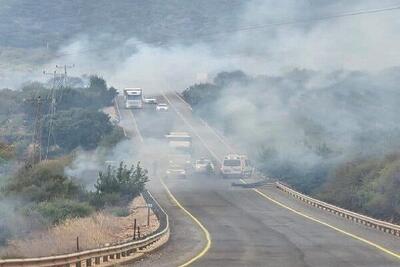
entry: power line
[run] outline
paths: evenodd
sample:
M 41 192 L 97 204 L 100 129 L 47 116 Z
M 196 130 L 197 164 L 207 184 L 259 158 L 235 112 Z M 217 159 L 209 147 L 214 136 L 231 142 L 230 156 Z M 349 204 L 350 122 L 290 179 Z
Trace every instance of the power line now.
M 48 132 L 47 139 L 47 144 L 45 156 L 45 160 L 49 159 L 48 158 L 51 138 L 53 139 L 53 145 L 56 145 L 56 142 L 53 130 L 54 119 L 56 114 L 56 105 L 61 102 L 62 96 L 62 89 L 57 101 L 55 93 L 56 89 L 65 88 L 68 86 L 68 78 L 67 69 L 75 67 L 75 65 L 69 65 L 63 64 L 65 65 L 55 65 L 56 69 L 53 73 L 49 73 L 43 70 L 43 74 L 48 75 L 53 75 L 52 87 L 50 93 L 49 99 L 50 103 L 49 110 Z M 58 69 L 63 69 L 65 73 L 57 73 L 57 68 Z M 57 79 L 57 74 L 58 74 L 59 79 Z
M 212 34 L 223 34 L 239 32 L 244 31 L 249 31 L 262 29 L 272 27 L 283 26 L 287 25 L 302 24 L 318 21 L 337 19 L 347 17 L 365 15 L 385 12 L 399 10 L 400 6 L 393 6 L 395 7 L 390 7 L 377 9 L 363 10 L 356 11 L 344 13 L 341 13 L 330 15 L 305 19 L 286 21 L 271 23 L 259 25 L 248 26 L 229 31 L 220 32 L 216 32 Z
M 63 64 L 65 65 L 56 65 L 56 68 L 61 69 L 65 70 L 64 71 L 63 78 L 63 86 L 64 88 L 68 87 L 68 78 L 67 69 L 74 68 L 75 66 L 75 64 L 69 65 Z
M 341 13 L 324 16 L 317 17 L 306 19 L 293 20 L 277 22 L 265 24 L 257 25 L 247 26 L 225 31 L 204 33 L 205 34 L 198 34 L 197 37 L 201 37 L 214 36 L 214 38 L 218 36 L 234 33 L 240 32 L 260 30 L 275 27 L 291 25 L 302 24 L 306 24 L 311 22 L 329 20 L 338 19 L 348 17 L 367 15 L 388 12 L 398 10 L 400 10 L 400 5 L 390 7 L 373 9 L 353 11 L 351 12 Z M 54 58 L 59 58 L 71 55 L 82 54 L 89 52 L 96 51 L 100 51 L 107 50 L 114 47 L 110 46 L 110 47 L 97 48 L 93 49 L 86 49 L 78 52 L 68 53 L 59 54 L 54 56 Z M 131 45 L 137 45 L 145 43 L 143 42 L 138 42 L 140 41 L 131 43 Z
M 48 158 L 49 151 L 50 145 L 50 140 L 52 136 L 55 145 L 55 140 L 53 132 L 53 123 L 56 110 L 56 105 L 55 90 L 56 84 L 55 86 L 56 80 L 56 73 L 57 75 L 56 69 L 53 74 L 53 82 L 50 94 L 50 102 L 49 113 L 50 115 L 48 129 L 47 144 L 46 149 L 45 160 L 49 159 Z M 46 74 L 45 71 L 44 74 Z

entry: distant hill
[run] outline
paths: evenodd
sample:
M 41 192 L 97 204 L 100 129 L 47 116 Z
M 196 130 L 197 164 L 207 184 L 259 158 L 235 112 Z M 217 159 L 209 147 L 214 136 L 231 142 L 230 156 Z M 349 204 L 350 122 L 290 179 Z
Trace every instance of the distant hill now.
M 54 49 L 79 34 L 87 34 L 94 38 L 101 33 L 110 34 L 118 40 L 134 37 L 147 42 L 156 42 L 174 40 L 189 40 L 206 32 L 221 30 L 235 26 L 236 16 L 246 1 L 240 0 L 204 0 L 198 1 L 176 0 L 116 0 L 112 1 L 104 0 L 62 0 L 52 1 L 40 0 L 36 1 L 26 0 L 0 0 L 0 43 L 2 47 L 29 48 L 29 49 L 49 46 Z

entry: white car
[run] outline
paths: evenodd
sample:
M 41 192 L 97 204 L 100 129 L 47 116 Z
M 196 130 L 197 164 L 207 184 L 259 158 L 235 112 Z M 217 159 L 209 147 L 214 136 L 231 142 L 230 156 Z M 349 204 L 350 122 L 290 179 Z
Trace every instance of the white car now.
M 166 172 L 167 176 L 168 177 L 177 177 L 186 178 L 186 174 L 187 174 L 185 169 L 181 166 L 180 165 L 170 164 Z
M 214 166 L 211 160 L 205 159 L 206 158 L 202 158 L 198 160 L 196 160 L 194 168 L 195 170 L 195 172 L 202 173 L 206 173 L 209 171 L 213 172 L 214 170 Z
M 156 110 L 159 111 L 168 111 L 169 108 L 167 104 L 163 103 L 159 103 L 158 105 L 157 103 Z
M 145 98 L 144 101 L 146 104 L 157 104 L 157 99 L 153 98 Z

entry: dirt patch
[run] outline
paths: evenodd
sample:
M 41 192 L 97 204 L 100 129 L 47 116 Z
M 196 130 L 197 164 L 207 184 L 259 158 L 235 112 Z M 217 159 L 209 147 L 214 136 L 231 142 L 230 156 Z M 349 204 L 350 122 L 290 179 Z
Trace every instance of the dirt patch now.
M 87 218 L 80 218 L 68 220 L 61 224 L 42 232 L 31 233 L 27 238 L 18 240 L 9 240 L 7 247 L 0 249 L 0 258 L 20 258 L 49 256 L 77 252 L 77 237 L 79 237 L 79 246 L 81 251 L 84 250 L 107 246 L 132 240 L 133 236 L 133 223 L 135 218 L 137 222 L 137 226 L 139 226 L 141 235 L 145 235 L 149 234 L 157 229 L 159 225 L 157 218 L 151 210 L 150 215 L 150 225 L 147 226 L 148 209 L 145 207 L 146 203 L 142 196 L 134 199 L 129 206 L 130 215 L 123 217 L 117 217 L 106 211 L 97 213 Z

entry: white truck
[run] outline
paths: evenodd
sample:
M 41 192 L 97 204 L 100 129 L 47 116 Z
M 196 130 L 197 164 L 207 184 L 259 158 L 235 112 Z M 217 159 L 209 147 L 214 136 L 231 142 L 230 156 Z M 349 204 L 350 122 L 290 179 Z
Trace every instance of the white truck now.
M 141 88 L 126 88 L 122 91 L 124 92 L 125 108 L 143 108 L 143 93 Z
M 252 174 L 254 169 L 251 165 L 251 164 L 246 155 L 233 154 L 229 154 L 227 155 L 226 155 L 222 163 L 221 168 L 221 173 L 224 179 L 225 178 L 243 178 L 250 177 Z
M 187 172 L 190 168 L 192 163 L 192 139 L 190 135 L 186 132 L 170 132 L 166 137 L 168 141 L 169 152 L 168 153 L 168 158 L 169 162 L 167 171 L 167 175 L 176 176 L 186 176 Z

